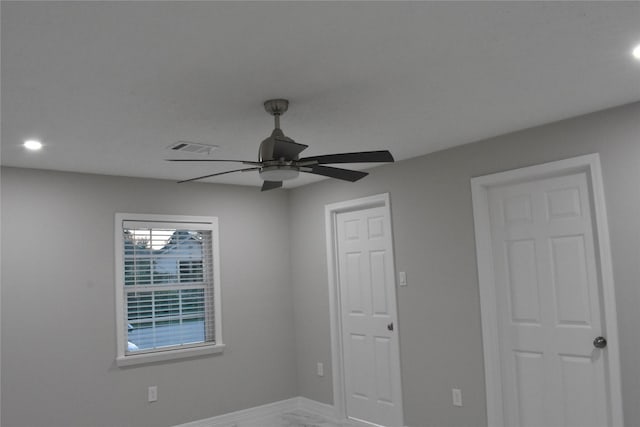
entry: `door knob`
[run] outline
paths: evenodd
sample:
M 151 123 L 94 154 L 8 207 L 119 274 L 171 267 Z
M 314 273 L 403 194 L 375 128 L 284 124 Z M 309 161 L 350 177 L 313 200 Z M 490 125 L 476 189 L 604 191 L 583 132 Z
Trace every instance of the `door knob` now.
M 387 326 L 387 328 L 389 331 L 393 331 L 394 329 L 394 325 L 392 321 L 391 324 L 390 322 Z
M 600 336 L 598 337 L 596 337 L 593 342 L 594 347 L 600 349 L 605 348 L 607 344 L 607 340 L 604 337 Z

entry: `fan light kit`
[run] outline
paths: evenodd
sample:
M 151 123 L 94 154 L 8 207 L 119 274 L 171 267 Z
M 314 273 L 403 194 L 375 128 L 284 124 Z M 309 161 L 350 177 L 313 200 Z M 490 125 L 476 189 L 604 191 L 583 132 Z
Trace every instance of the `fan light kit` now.
M 264 102 L 264 109 L 274 117 L 274 129 L 269 137 L 261 142 L 258 154 L 258 161 L 218 159 L 167 159 L 173 162 L 231 162 L 240 163 L 251 167 L 216 173 L 180 181 L 180 183 L 193 181 L 236 172 L 258 171 L 263 182 L 262 191 L 278 188 L 282 186 L 283 181 L 294 179 L 302 172 L 354 182 L 365 177 L 368 173 L 360 171 L 324 166 L 328 164 L 355 163 L 376 163 L 393 162 L 394 158 L 388 150 L 342 153 L 299 158 L 299 154 L 309 146 L 298 143 L 286 136 L 280 128 L 280 117 L 288 110 L 289 102 L 285 99 L 272 99 Z

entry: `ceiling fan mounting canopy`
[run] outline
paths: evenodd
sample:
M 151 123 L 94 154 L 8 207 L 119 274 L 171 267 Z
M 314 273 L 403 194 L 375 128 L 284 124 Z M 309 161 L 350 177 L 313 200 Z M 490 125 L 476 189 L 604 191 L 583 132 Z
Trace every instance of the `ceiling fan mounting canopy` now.
M 264 102 L 264 107 L 266 111 L 270 114 L 274 116 L 279 116 L 283 114 L 288 110 L 289 102 L 287 99 L 271 99 Z
M 360 171 L 323 166 L 327 164 L 348 163 L 370 163 L 393 162 L 393 157 L 388 150 L 342 153 L 309 157 L 299 159 L 299 154 L 309 146 L 298 143 L 286 136 L 280 128 L 280 116 L 288 110 L 289 101 L 285 99 L 271 99 L 264 102 L 264 107 L 267 112 L 274 116 L 274 129 L 269 137 L 261 142 L 258 153 L 258 161 L 215 159 L 169 159 L 169 161 L 184 162 L 233 162 L 245 164 L 252 167 L 221 172 L 184 180 L 179 182 L 188 182 L 235 172 L 258 171 L 263 182 L 262 191 L 270 190 L 281 187 L 283 181 L 296 178 L 302 172 L 354 182 L 365 177 L 368 173 Z

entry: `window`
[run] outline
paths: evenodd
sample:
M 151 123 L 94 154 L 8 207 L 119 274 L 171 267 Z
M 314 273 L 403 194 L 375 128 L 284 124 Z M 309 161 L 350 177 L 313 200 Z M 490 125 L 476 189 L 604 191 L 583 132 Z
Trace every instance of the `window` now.
M 116 214 L 116 281 L 118 344 L 117 364 L 121 366 L 219 352 L 223 349 L 221 337 L 217 217 L 172 216 L 131 214 Z

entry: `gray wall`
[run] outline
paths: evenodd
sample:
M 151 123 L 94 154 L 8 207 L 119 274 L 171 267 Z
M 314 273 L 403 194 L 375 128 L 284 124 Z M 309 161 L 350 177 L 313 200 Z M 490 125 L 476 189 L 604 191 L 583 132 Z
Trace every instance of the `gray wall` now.
M 397 270 L 408 273 L 409 286 L 398 290 L 400 340 L 406 423 L 414 427 L 483 426 L 486 422 L 480 314 L 469 179 L 473 176 L 594 152 L 601 154 L 610 226 L 620 328 L 624 407 L 627 426 L 640 426 L 640 309 L 640 190 L 640 103 L 491 139 L 378 168 L 366 179 L 353 185 L 327 181 L 286 192 L 261 193 L 253 188 L 196 184 L 175 185 L 171 182 L 2 168 L 2 425 L 6 427 L 168 426 L 299 395 L 331 404 L 332 400 L 329 321 L 324 224 L 324 204 L 390 191 L 391 195 Z M 223 355 L 124 369 L 114 367 L 115 353 L 113 215 L 116 211 L 167 214 L 215 215 L 220 218 L 224 337 L 228 347 Z M 462 388 L 464 407 L 455 409 L 451 404 L 451 387 Z M 146 402 L 147 385 L 159 385 L 159 401 L 151 405 Z M 325 362 L 325 377 L 315 376 L 316 362 Z
M 297 396 L 292 301 L 289 258 L 287 192 L 262 193 L 255 188 L 201 184 L 177 184 L 173 182 L 2 168 L 2 425 L 6 427 L 30 427 L 169 426 Z M 223 322 L 223 336 L 228 348 L 220 355 L 123 369 L 115 366 L 116 342 L 114 298 L 114 212 L 203 215 L 219 216 L 220 231 Z M 158 385 L 159 402 L 148 404 L 145 398 L 148 385 Z
M 323 209 L 325 204 L 385 192 L 390 192 L 397 271 L 407 271 L 409 286 L 398 290 L 399 325 L 405 421 L 410 427 L 486 426 L 483 362 L 479 298 L 470 184 L 471 177 L 594 152 L 600 153 L 610 226 L 620 338 L 624 413 L 627 426 L 640 426 L 640 309 L 640 103 L 626 106 L 515 133 L 374 169 L 372 175 L 354 185 L 327 181 L 293 190 L 290 199 L 291 232 L 298 237 L 291 242 L 298 377 L 300 395 L 328 403 L 332 402 L 329 312 Z M 455 409 L 450 402 L 452 387 L 462 388 L 464 407 Z M 325 377 L 315 376 L 315 363 L 324 362 L 327 368 Z

